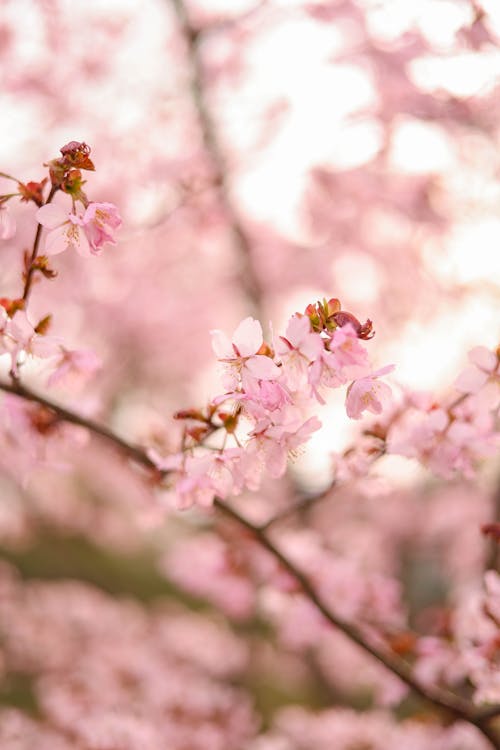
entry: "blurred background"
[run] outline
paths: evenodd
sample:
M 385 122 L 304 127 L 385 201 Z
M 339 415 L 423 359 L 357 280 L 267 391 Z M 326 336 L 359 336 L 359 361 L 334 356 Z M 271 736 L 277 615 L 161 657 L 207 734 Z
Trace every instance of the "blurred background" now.
M 118 245 L 87 261 L 68 252 L 53 259 L 59 277 L 35 287 L 31 304 L 32 320 L 53 313 L 52 333 L 64 336 L 70 346 L 91 348 L 103 361 L 101 372 L 77 396 L 78 409 L 107 423 L 128 439 L 174 451 L 179 432 L 171 417 L 175 410 L 204 404 L 219 388 L 208 332 L 216 327 L 230 332 L 247 314 L 260 318 L 267 335 L 312 301 L 335 296 L 360 319 L 372 318 L 377 334 L 368 347 L 377 366 L 395 362 L 394 384 L 442 394 L 450 389 L 472 345 L 498 345 L 500 276 L 500 5 L 491 0 L 140 0 L 2 0 L 0 7 L 0 169 L 24 181 L 42 179 L 45 163 L 71 139 L 89 143 L 96 168 L 85 188 L 90 200 L 115 202 L 124 220 Z M 308 611 L 291 613 L 287 596 L 266 585 L 268 561 L 245 556 L 233 530 L 197 513 L 173 515 L 111 448 L 74 433 L 81 450 L 59 433 L 52 440 L 10 434 L 5 412 L 0 481 L 0 542 L 4 561 L 0 584 L 0 629 L 2 636 L 0 737 L 4 748 L 160 748 L 249 748 L 276 750 L 301 747 L 298 735 L 287 746 L 261 735 L 288 705 L 359 707 L 401 699 L 398 686 L 364 661 L 361 677 L 349 683 L 360 655 L 334 633 L 314 647 L 298 637 L 314 616 Z M 415 462 L 386 458 L 371 481 L 342 488 L 333 502 L 308 513 L 311 535 L 324 535 L 339 564 L 339 591 L 359 571 L 372 570 L 394 583 L 414 627 L 432 627 L 480 574 L 491 553 L 476 529 L 494 513 L 497 466 L 486 466 L 476 481 L 439 483 Z M 287 505 L 294 485 L 309 494 L 328 485 L 333 475 L 332 454 L 348 447 L 359 428 L 346 420 L 341 393 L 322 412 L 323 427 L 292 467 L 289 478 L 241 501 L 256 516 Z M 0 247 L 1 296 L 19 295 L 22 251 L 33 243 L 35 207 L 13 205 L 19 233 Z M 28 381 L 42 390 L 48 371 L 26 366 Z M 74 406 L 74 392 L 60 388 L 53 397 Z

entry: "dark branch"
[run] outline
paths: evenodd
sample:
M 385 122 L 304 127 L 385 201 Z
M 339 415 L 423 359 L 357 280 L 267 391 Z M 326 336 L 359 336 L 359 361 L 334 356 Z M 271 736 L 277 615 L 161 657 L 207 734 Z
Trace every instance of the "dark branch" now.
M 421 685 L 412 673 L 411 666 L 399 657 L 387 651 L 383 652 L 369 642 L 355 625 L 345 621 L 332 612 L 321 599 L 305 575 L 283 554 L 266 533 L 265 527 L 258 527 L 221 499 L 215 498 L 214 505 L 219 511 L 249 531 L 257 540 L 297 581 L 308 599 L 315 605 L 328 622 L 345 634 L 348 638 L 408 685 L 415 693 L 428 702 L 442 709 L 455 718 L 473 724 L 489 741 L 496 750 L 500 750 L 500 739 L 488 723 L 500 714 L 500 707 L 496 706 L 485 709 L 476 709 L 467 701 L 441 688 Z M 62 420 L 85 428 L 114 445 L 124 454 L 137 463 L 161 475 L 154 463 L 142 448 L 127 442 L 105 426 L 77 414 L 30 390 L 18 382 L 12 384 L 0 383 L 0 389 L 51 410 Z

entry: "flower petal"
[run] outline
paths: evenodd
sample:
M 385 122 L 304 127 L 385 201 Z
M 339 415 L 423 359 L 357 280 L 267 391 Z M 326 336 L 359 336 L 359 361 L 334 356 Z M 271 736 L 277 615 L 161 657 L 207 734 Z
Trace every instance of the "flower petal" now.
M 263 341 L 263 336 L 260 322 L 251 317 L 248 317 L 240 323 L 233 334 L 232 341 L 234 345 L 237 349 L 241 357 L 247 357 L 256 354 L 262 345 Z
M 210 330 L 210 332 L 212 339 L 212 348 L 215 354 L 218 359 L 234 359 L 235 354 L 228 336 L 222 331 L 218 329 Z
M 476 393 L 484 386 L 488 379 L 488 374 L 474 366 L 469 366 L 459 375 L 454 384 L 454 387 L 458 390 L 464 393 L 469 393 L 473 394 Z
M 38 209 L 36 213 L 37 221 L 45 227 L 49 229 L 53 229 L 68 221 L 68 212 L 66 211 L 60 206 L 53 204 L 47 204 Z
M 48 233 L 45 242 L 44 249 L 45 255 L 55 255 L 65 251 L 69 246 L 67 235 L 66 226 L 63 224 L 53 229 Z
M 261 380 L 275 380 L 279 378 L 281 373 L 280 369 L 277 366 L 269 357 L 262 355 L 257 355 L 248 359 L 246 363 L 246 367 L 252 376 Z

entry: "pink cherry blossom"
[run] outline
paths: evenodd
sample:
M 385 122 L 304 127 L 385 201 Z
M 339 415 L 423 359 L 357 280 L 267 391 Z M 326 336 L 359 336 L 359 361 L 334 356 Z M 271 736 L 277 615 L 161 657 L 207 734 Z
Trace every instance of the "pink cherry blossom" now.
M 231 340 L 220 330 L 211 331 L 213 349 L 219 361 L 228 366 L 223 382 L 224 386 L 230 390 L 236 389 L 240 382 L 244 384 L 249 380 L 255 379 L 266 380 L 274 380 L 280 378 L 280 371 L 270 357 L 258 353 L 263 343 L 262 329 L 260 323 L 251 317 L 247 317 L 236 329 Z
M 500 368 L 500 363 L 497 355 L 485 347 L 479 346 L 472 349 L 468 355 L 471 365 L 465 369 L 455 381 L 455 387 L 463 393 L 475 394 L 485 385 L 489 378 L 498 373 Z
M 260 418 L 264 413 L 279 410 L 292 403 L 292 397 L 288 389 L 279 382 L 271 380 L 258 380 L 249 383 L 246 393 L 242 395 L 241 399 L 245 407 L 255 419 Z
M 324 348 L 324 344 L 319 334 L 312 331 L 308 316 L 293 315 L 289 322 L 284 336 L 280 336 L 276 348 L 278 353 L 286 369 L 286 383 L 293 390 L 298 390 L 306 377 L 309 365 L 320 355 Z
M 38 222 L 48 230 L 44 246 L 44 253 L 49 256 L 58 254 L 70 248 L 84 257 L 90 257 L 93 253 L 84 229 L 84 222 L 82 216 L 74 213 L 65 211 L 61 206 L 53 204 L 47 204 L 38 209 L 36 214 Z
M 367 368 L 369 365 L 367 352 L 361 343 L 354 328 L 350 323 L 340 328 L 334 329 L 329 345 L 329 349 L 334 355 L 340 368 Z
M 304 422 L 299 418 L 293 418 L 283 415 L 283 422 L 271 424 L 265 427 L 258 424 L 251 434 L 252 440 L 248 442 L 247 453 L 254 456 L 256 460 L 262 462 L 271 477 L 278 478 L 285 473 L 288 454 L 294 454 L 298 447 L 309 440 L 311 434 L 321 428 L 321 423 L 316 417 L 312 417 Z
M 91 202 L 86 209 L 82 219 L 85 232 L 93 253 L 96 254 L 102 247 L 105 243 L 116 244 L 115 233 L 122 223 L 117 207 L 111 203 L 105 203 Z
M 13 317 L 5 319 L 0 325 L 3 325 L 2 332 L 2 343 L 5 351 L 9 352 L 11 359 L 11 368 L 13 373 L 17 375 L 18 369 L 18 361 L 21 353 L 42 358 L 47 358 L 53 356 L 58 353 L 60 343 L 60 339 L 52 336 L 48 336 L 37 334 L 26 313 L 24 310 L 17 310 Z
M 392 393 L 391 388 L 385 383 L 378 380 L 379 376 L 387 373 L 393 370 L 394 366 L 387 366 L 368 376 L 354 381 L 348 389 L 346 399 L 346 410 L 347 414 L 350 418 L 357 419 L 361 418 L 363 411 L 367 410 L 377 415 L 383 412 L 384 405 L 389 403 Z
M 327 347 L 322 350 L 309 369 L 308 378 L 312 393 L 321 404 L 325 403 L 318 389 L 322 387 L 334 388 L 344 384 L 350 379 L 363 376 L 366 372 L 369 366 L 367 351 L 360 342 L 352 325 L 347 324 L 334 330 Z
M 71 350 L 61 347 L 61 353 L 56 363 L 56 368 L 49 377 L 47 383 L 48 387 L 61 384 L 75 386 L 95 374 L 101 368 L 101 362 L 94 352 L 87 350 Z

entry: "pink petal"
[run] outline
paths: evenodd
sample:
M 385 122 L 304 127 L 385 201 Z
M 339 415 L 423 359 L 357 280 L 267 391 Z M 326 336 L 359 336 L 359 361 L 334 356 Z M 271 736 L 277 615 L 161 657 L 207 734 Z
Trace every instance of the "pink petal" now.
M 250 358 L 246 363 L 246 368 L 253 377 L 263 380 L 277 380 L 280 376 L 280 370 L 274 362 L 269 357 L 262 355 L 257 355 Z
M 309 318 L 305 317 L 306 316 L 300 317 L 293 315 L 289 321 L 286 330 L 285 336 L 294 347 L 299 347 L 300 344 L 311 331 Z
M 76 233 L 78 238 L 75 242 L 76 251 L 83 257 L 90 257 L 98 253 L 92 253 L 90 245 L 87 237 L 84 231 L 78 227 L 76 227 Z
M 38 222 L 48 229 L 53 229 L 68 221 L 68 212 L 66 211 L 60 206 L 53 204 L 47 204 L 38 209 L 36 216 Z
M 61 339 L 51 336 L 46 336 L 36 335 L 30 347 L 32 355 L 43 358 L 47 358 L 60 353 Z
M 48 234 L 45 241 L 44 249 L 45 255 L 55 255 L 65 251 L 68 247 L 68 242 L 66 229 L 66 225 L 61 225 L 56 228 L 51 230 Z
M 476 393 L 484 386 L 488 379 L 489 375 L 473 366 L 469 366 L 457 378 L 454 385 L 456 389 L 464 393 L 469 393 L 473 394 Z
M 34 335 L 34 329 L 32 325 L 28 320 L 26 312 L 22 310 L 18 310 L 12 318 L 9 326 L 11 335 L 13 335 L 17 342 L 27 342 Z
M 498 362 L 496 355 L 485 347 L 481 346 L 476 346 L 468 353 L 468 357 L 471 362 L 481 369 L 491 373 L 496 369 Z
M 379 377 L 388 373 L 394 371 L 396 365 L 392 364 L 391 365 L 387 365 L 372 373 L 370 377 Z
M 226 334 L 220 330 L 216 329 L 210 331 L 212 339 L 212 348 L 215 354 L 218 359 L 234 359 L 235 354 L 230 341 Z
M 442 409 L 434 409 L 429 412 L 428 419 L 428 423 L 432 430 L 440 432 L 444 430 L 448 425 L 450 420 L 446 412 Z
M 262 329 L 259 322 L 251 317 L 248 317 L 242 321 L 236 329 L 233 336 L 232 341 L 234 345 L 237 349 L 241 357 L 247 357 L 256 354 L 262 345 L 263 339 Z
M 286 472 L 287 458 L 287 451 L 277 443 L 272 442 L 267 446 L 266 455 L 266 466 L 269 473 L 272 478 L 280 478 Z

